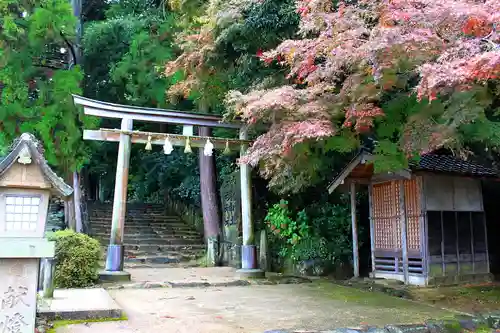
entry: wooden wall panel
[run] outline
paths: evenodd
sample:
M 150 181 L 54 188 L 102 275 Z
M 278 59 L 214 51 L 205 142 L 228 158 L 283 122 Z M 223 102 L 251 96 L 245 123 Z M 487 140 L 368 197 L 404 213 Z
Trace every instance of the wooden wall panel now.
M 372 217 L 374 226 L 375 242 L 375 249 L 394 250 L 401 250 L 401 235 L 399 197 L 399 185 L 397 181 L 389 182 L 374 184 L 372 190 L 373 195 L 372 200 L 373 207 L 372 211 L 373 215 Z
M 421 237 L 420 222 L 422 213 L 421 204 L 420 200 L 421 196 L 419 183 L 417 178 L 412 178 L 412 179 L 404 181 L 405 199 L 406 216 L 407 226 L 407 243 L 409 251 L 420 251 L 421 247 Z

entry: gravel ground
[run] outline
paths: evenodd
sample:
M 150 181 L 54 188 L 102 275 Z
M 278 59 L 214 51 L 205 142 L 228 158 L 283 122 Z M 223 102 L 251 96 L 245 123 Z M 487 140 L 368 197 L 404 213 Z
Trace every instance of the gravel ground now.
M 149 333 L 164 332 L 175 333 L 260 333 L 270 329 L 325 330 L 342 327 L 358 327 L 362 325 L 380 325 L 400 323 L 418 323 L 429 318 L 439 318 L 450 315 L 446 311 L 378 293 L 364 291 L 320 281 L 306 284 L 247 286 L 242 287 L 159 289 L 125 289 L 111 290 L 110 294 L 127 313 L 128 321 L 80 324 L 57 328 L 57 333 L 85 333 L 89 332 L 120 333 L 134 332 Z

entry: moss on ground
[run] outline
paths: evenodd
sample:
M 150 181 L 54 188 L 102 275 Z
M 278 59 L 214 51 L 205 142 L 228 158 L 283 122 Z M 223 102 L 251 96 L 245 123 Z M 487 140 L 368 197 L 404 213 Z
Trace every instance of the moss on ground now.
M 90 323 L 104 322 L 119 321 L 124 321 L 128 320 L 127 316 L 126 315 L 122 315 L 122 317 L 116 318 L 106 318 L 96 319 L 74 320 L 57 320 L 51 323 L 51 328 L 46 331 L 46 333 L 56 333 L 58 328 L 59 328 L 71 325 Z
M 394 296 L 411 300 L 441 308 L 449 309 L 454 311 L 471 314 L 498 311 L 500 308 L 500 283 L 485 283 L 472 285 L 425 287 L 407 286 L 397 283 L 392 283 L 388 280 L 368 280 L 354 280 L 339 282 L 338 283 L 351 288 L 373 293 L 382 293 L 388 296 Z
M 429 319 L 446 320 L 454 319 L 457 313 L 432 306 L 397 297 L 378 291 L 371 291 L 345 286 L 326 280 L 319 280 L 307 285 L 314 291 L 314 295 L 320 295 L 329 299 L 352 304 L 354 303 L 366 308 L 368 313 L 375 311 L 379 311 L 378 319 L 370 322 L 372 324 L 403 323 L 419 323 L 424 322 Z
M 489 284 L 441 287 L 429 288 L 410 288 L 409 291 L 413 299 L 426 303 L 442 307 L 444 307 L 468 313 L 482 313 L 496 311 L 500 308 L 500 284 L 496 283 L 487 283 Z

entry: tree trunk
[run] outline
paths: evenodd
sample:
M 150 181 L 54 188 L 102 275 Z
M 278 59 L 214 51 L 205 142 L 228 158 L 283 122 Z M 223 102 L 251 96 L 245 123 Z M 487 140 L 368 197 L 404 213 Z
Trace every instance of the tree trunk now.
M 75 195 L 74 191 L 73 194 L 68 198 L 64 201 L 64 205 L 65 223 L 68 228 L 74 231 L 76 231 L 75 209 L 74 198 L 74 193 Z M 65 176 L 65 180 L 67 184 L 72 184 L 74 187 L 73 180 L 73 172 L 68 172 L 66 178 Z
M 201 189 L 201 200 L 204 224 L 205 237 L 207 242 L 207 261 L 208 265 L 216 266 L 220 264 L 220 245 L 219 243 L 221 239 L 221 220 L 220 201 L 217 189 L 217 174 L 214 156 L 205 156 L 203 146 L 199 150 L 200 183 Z M 206 127 L 199 127 L 199 136 L 211 136 L 211 129 Z
M 73 197 L 72 195 L 68 200 L 64 202 L 65 206 L 65 217 L 67 227 L 72 230 L 76 230 L 75 211 L 75 207 Z
M 80 200 L 80 186 L 79 173 L 75 170 L 72 174 L 72 180 L 74 192 L 71 201 L 70 199 L 71 204 L 69 207 L 70 223 L 73 227 L 71 228 L 77 232 L 82 232 L 82 220 Z M 68 50 L 68 54 L 73 58 L 72 65 L 81 65 L 81 59 L 82 55 L 81 51 L 82 25 L 81 18 L 82 4 L 82 0 L 71 0 L 71 5 L 75 19 L 76 17 L 76 32 L 75 30 L 76 39 L 72 50 Z
M 75 221 L 75 231 L 79 233 L 83 232 L 83 226 L 81 208 L 81 198 L 80 179 L 80 175 L 76 170 L 73 174 L 74 201 Z

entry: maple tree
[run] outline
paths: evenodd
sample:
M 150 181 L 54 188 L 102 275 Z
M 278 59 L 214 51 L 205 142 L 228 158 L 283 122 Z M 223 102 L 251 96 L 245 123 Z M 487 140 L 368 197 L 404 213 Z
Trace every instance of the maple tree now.
M 370 136 L 379 142 L 376 151 L 381 155 L 404 155 L 399 160 L 404 165 L 406 157 L 441 147 L 466 148 L 466 140 L 500 142 L 497 135 L 490 135 L 499 127 L 487 116 L 498 109 L 500 66 L 500 0 L 494 0 L 398 0 L 358 1 L 302 0 L 296 2 L 297 12 L 300 16 L 300 28 L 297 38 L 284 41 L 274 49 L 256 54 L 265 64 L 288 67 L 287 84 L 268 89 L 256 89 L 249 92 L 231 91 L 227 97 L 227 105 L 231 108 L 228 117 L 240 117 L 250 125 L 264 123 L 269 125 L 269 130 L 258 137 L 241 162 L 262 165 L 262 174 L 272 182 L 286 174 L 309 153 L 303 146 L 344 149 L 347 141 L 352 148 L 361 136 Z M 342 146 L 335 147 L 335 137 L 342 137 Z

